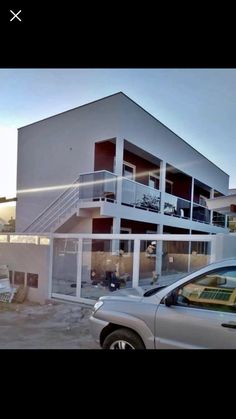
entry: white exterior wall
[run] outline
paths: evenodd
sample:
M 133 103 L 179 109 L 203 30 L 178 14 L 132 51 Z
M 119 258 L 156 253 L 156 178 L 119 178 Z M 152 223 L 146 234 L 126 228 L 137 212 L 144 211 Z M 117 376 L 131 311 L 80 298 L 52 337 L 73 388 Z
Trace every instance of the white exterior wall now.
M 14 276 L 14 271 L 25 272 L 25 285 L 27 280 L 27 273 L 31 273 L 38 274 L 38 288 L 29 287 L 28 292 L 27 299 L 31 301 L 42 303 L 48 298 L 49 292 L 48 286 L 49 286 L 50 251 L 50 246 L 46 245 L 39 245 L 19 243 L 0 243 L 0 264 L 4 264 L 8 265 L 9 270 L 13 271 Z
M 20 194 L 20 190 L 66 185 L 74 181 L 80 173 L 94 171 L 94 143 L 101 140 L 105 140 L 119 136 L 120 118 L 120 95 L 118 95 L 63 113 L 19 129 L 18 134 L 17 198 L 16 219 L 16 231 L 23 231 L 39 214 L 45 208 L 64 190 L 53 190 Z
M 218 234 L 216 237 L 216 241 L 214 249 L 215 260 L 221 260 L 231 258 L 236 258 L 236 235 L 235 233 L 231 233 L 226 235 L 224 234 Z
M 123 94 L 119 93 L 112 96 L 55 116 L 19 129 L 18 148 L 17 204 L 16 209 L 16 231 L 23 231 L 63 190 L 55 190 L 27 193 L 19 193 L 19 190 L 67 185 L 74 181 L 80 173 L 94 171 L 94 146 L 95 142 L 117 137 L 119 154 L 121 156 L 120 143 L 125 139 L 177 168 L 222 193 L 227 195 L 229 178 L 225 173 L 150 115 Z M 190 223 L 185 220 L 170 220 L 170 217 L 159 216 L 155 219 L 157 224 L 163 222 L 163 224 L 196 229 L 209 232 L 216 232 L 217 228 L 201 223 Z M 125 218 L 130 218 L 129 214 L 135 210 L 129 208 L 121 209 L 119 205 L 112 204 L 113 216 L 122 217 L 122 210 L 127 214 Z M 144 211 L 138 210 L 137 217 L 139 221 L 144 221 L 147 216 Z M 117 173 L 120 174 L 121 165 L 118 161 Z M 77 227 L 69 231 L 84 231 Z
M 123 138 L 150 153 L 154 155 L 179 169 L 185 173 L 197 179 L 207 185 L 212 187 L 225 195 L 228 194 L 228 190 L 229 176 L 206 158 L 189 145 L 174 133 L 132 101 L 121 95 L 122 123 L 122 134 Z

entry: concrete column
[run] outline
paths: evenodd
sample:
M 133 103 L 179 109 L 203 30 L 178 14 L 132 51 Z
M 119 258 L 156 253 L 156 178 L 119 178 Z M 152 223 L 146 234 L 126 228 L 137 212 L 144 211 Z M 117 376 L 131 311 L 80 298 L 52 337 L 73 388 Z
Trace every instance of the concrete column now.
M 213 210 L 211 210 L 210 213 L 210 223 L 212 226 L 213 218 Z M 214 197 L 214 189 L 211 189 L 210 192 L 210 199 L 213 199 Z
M 81 297 L 81 291 L 82 275 L 83 257 L 83 239 L 79 238 L 81 239 L 78 239 L 78 244 L 77 263 L 77 280 L 76 297 L 79 298 Z M 90 259 L 89 268 L 87 271 L 87 278 L 83 280 L 86 280 L 89 284 L 90 279 L 91 261 L 91 257 Z
M 139 284 L 139 279 L 140 261 L 140 239 L 134 239 L 134 244 L 133 263 L 133 270 L 132 281 L 132 285 L 133 287 L 137 287 Z
M 191 250 L 192 246 L 191 245 L 191 241 L 189 241 L 188 246 L 188 261 L 187 268 L 187 272 L 190 272 L 191 266 L 191 253 L 192 255 Z M 189 233 L 190 237 L 192 235 L 192 231 L 190 228 Z
M 192 177 L 191 193 L 191 197 L 190 210 L 190 220 L 192 221 L 193 212 L 193 208 L 194 194 L 194 178 Z
M 160 183 L 159 187 L 161 194 L 160 212 L 163 214 L 164 210 L 165 194 L 166 175 L 166 163 L 165 161 L 161 161 L 160 166 Z
M 124 139 L 116 137 L 116 145 L 115 164 L 115 173 L 117 176 L 117 202 L 120 203 L 121 203 L 122 191 L 122 182 L 123 164 L 124 144 Z
M 228 220 L 228 215 L 225 215 L 225 228 L 227 228 Z
M 160 277 L 162 270 L 162 264 L 163 246 L 163 241 L 158 241 L 156 247 L 156 272 Z M 163 234 L 163 225 L 158 225 L 157 228 L 157 234 Z
M 119 218 L 113 218 L 112 233 L 115 234 L 120 234 L 120 229 L 121 219 Z M 113 238 L 112 243 L 112 252 L 114 253 L 118 253 L 120 249 L 119 248 L 119 240 L 114 240 Z

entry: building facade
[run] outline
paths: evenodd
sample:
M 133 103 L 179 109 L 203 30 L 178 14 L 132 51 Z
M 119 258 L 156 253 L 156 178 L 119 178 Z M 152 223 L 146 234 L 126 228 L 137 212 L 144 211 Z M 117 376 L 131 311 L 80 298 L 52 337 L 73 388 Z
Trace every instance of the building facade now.
M 229 184 L 229 176 L 123 93 L 119 92 L 113 95 L 26 126 L 19 129 L 18 138 L 16 232 L 39 233 L 105 233 L 144 234 L 148 233 L 209 234 L 228 233 L 226 216 L 207 208 L 206 199 L 227 195 Z M 125 241 L 122 250 L 127 251 Z

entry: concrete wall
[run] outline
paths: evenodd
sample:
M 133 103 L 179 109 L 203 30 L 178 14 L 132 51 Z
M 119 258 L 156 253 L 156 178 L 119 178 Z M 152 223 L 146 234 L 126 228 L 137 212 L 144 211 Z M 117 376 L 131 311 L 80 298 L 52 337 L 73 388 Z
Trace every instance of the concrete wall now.
M 105 170 L 109 170 L 107 171 L 113 172 L 114 166 L 115 151 L 116 147 L 115 144 L 109 141 L 104 141 L 106 142 L 100 142 L 95 144 L 94 168 L 94 171 Z
M 36 217 L 46 207 L 59 195 L 63 192 L 63 189 L 32 191 L 30 189 L 60 186 L 67 185 L 74 181 L 80 173 L 94 171 L 94 142 L 113 138 L 119 135 L 120 119 L 119 115 L 120 95 L 116 95 L 63 113 L 19 129 L 18 134 L 17 192 L 16 225 L 16 231 L 23 231 Z M 21 194 L 21 190 L 29 190 Z
M 96 142 L 113 138 L 117 138 L 117 143 L 125 139 L 197 179 L 224 194 L 228 193 L 228 175 L 223 172 L 212 163 L 122 93 L 114 95 L 35 123 L 19 129 L 18 140 L 17 188 L 16 225 L 16 231 L 23 231 L 40 213 L 46 207 L 67 188 L 67 185 L 74 181 L 80 173 L 94 171 L 94 151 Z M 59 185 L 63 189 L 56 189 Z M 50 187 L 49 191 L 43 189 Z
M 21 272 L 25 273 L 25 286 L 27 283 L 27 273 L 38 274 L 38 288 L 29 287 L 27 299 L 35 302 L 44 303 L 48 296 L 49 272 L 49 256 L 50 246 L 46 245 L 39 245 L 19 243 L 0 243 L 0 264 L 4 264 L 8 265 L 9 270 L 12 271 L 13 283 L 14 281 L 14 272 Z
M 236 260 L 236 234 L 234 233 L 233 233 L 225 235 L 226 234 L 220 234 L 216 236 L 216 240 L 217 240 L 214 247 L 215 259 L 216 260 L 221 260 L 231 258 L 235 258 Z
M 202 182 L 207 185 L 213 187 L 224 194 L 228 194 L 228 188 L 229 176 L 193 148 L 160 122 L 154 118 L 131 100 L 124 95 L 120 95 L 120 99 L 122 112 L 122 137 L 141 148 L 145 148 L 145 150 L 151 154 L 156 156 Z M 188 137 L 184 140 L 188 141 Z
M 147 172 L 155 171 L 159 170 L 159 166 L 155 165 L 151 162 L 132 153 L 126 150 L 124 150 L 124 161 L 125 161 L 132 164 L 136 166 L 136 170 L 137 182 L 142 183 L 147 186 L 149 182 L 149 173 Z M 145 173 L 145 175 L 140 177 L 139 173 Z

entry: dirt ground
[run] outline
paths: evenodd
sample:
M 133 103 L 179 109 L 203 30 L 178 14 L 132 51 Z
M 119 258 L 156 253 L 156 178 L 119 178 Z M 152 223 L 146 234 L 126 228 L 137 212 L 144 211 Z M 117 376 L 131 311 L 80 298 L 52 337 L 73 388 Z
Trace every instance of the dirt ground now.
M 100 349 L 90 334 L 89 327 L 88 318 L 91 312 L 91 308 L 85 305 L 61 302 L 59 303 L 50 303 L 43 305 L 27 302 L 22 304 L 12 303 L 4 303 L 0 302 L 0 349 Z

